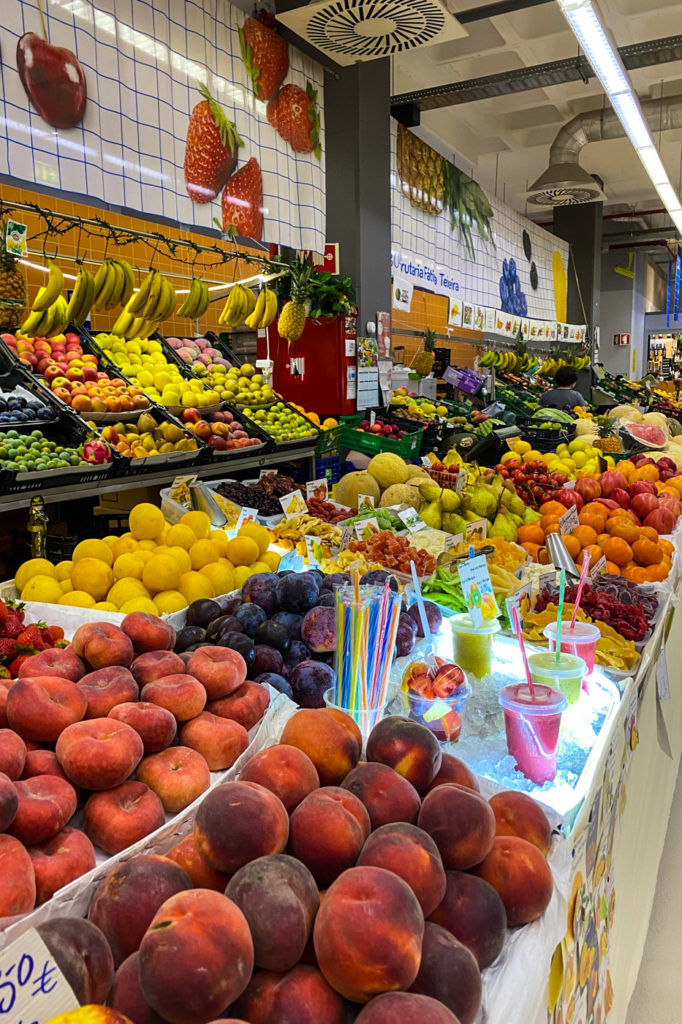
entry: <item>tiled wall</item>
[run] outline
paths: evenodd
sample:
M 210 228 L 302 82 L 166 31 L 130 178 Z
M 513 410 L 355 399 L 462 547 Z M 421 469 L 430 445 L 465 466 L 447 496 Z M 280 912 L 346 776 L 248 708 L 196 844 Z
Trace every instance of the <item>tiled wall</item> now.
M 477 350 L 477 345 L 456 340 L 465 337 L 470 337 L 475 341 L 480 340 L 481 350 L 484 346 L 481 333 L 461 328 L 448 328 L 448 298 L 414 288 L 412 305 L 409 313 L 393 309 L 392 314 L 392 325 L 393 329 L 392 342 L 394 350 L 403 345 L 405 364 L 409 365 L 413 357 L 423 346 L 422 339 L 399 334 L 397 330 L 421 331 L 430 328 L 442 336 L 448 336 L 454 340 L 447 341 L 441 336 L 436 340 L 436 347 L 447 347 L 452 350 L 451 364 L 464 367 L 472 367 Z

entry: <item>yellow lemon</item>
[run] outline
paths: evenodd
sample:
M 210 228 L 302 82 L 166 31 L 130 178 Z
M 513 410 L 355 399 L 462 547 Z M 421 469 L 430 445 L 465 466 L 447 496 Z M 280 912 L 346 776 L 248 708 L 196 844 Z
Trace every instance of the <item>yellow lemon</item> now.
M 60 583 L 54 576 L 44 574 L 32 575 L 21 590 L 21 600 L 51 603 L 58 603 L 63 594 Z
M 165 525 L 156 539 L 158 544 L 166 543 L 166 538 L 168 533 L 171 528 L 171 524 L 165 521 Z
M 72 560 L 63 560 L 55 565 L 55 577 L 60 581 L 70 578 L 73 565 Z
M 161 553 L 163 554 L 155 554 L 143 567 L 142 578 L 144 584 L 151 593 L 173 589 L 177 589 L 181 576 L 181 572 L 176 562 L 170 555 Z
M 110 566 L 113 564 L 113 556 L 111 547 L 100 540 L 95 538 L 91 538 L 80 542 L 73 551 L 72 560 L 75 564 L 83 558 L 93 558 L 104 562 Z
M 213 586 L 208 578 L 202 573 L 195 571 L 189 571 L 182 575 L 177 589 L 181 592 L 189 604 L 199 599 L 210 598 L 214 597 L 215 593 Z
M 580 451 L 575 451 L 573 454 L 572 459 L 576 468 L 580 469 L 584 468 L 587 460 L 584 452 Z
M 55 567 L 49 560 L 42 558 L 32 558 L 21 565 L 17 571 L 15 578 L 15 586 L 20 593 L 32 577 L 38 575 L 57 578 Z
M 129 529 L 135 539 L 140 540 L 152 539 L 158 537 L 165 525 L 165 519 L 160 508 L 148 502 L 144 502 L 134 506 L 129 515 Z
M 201 569 L 201 574 L 207 577 L 212 584 L 215 594 L 218 595 L 230 593 L 234 589 L 233 576 L 233 571 L 224 565 L 222 565 L 218 562 L 204 565 Z
M 233 571 L 235 567 L 233 563 L 227 558 L 221 556 L 218 560 L 218 564 L 222 565 L 226 568 L 228 568 Z
M 143 565 L 153 557 L 154 551 L 140 548 L 134 553 L 136 558 L 141 561 Z
M 170 546 L 179 546 L 188 551 L 198 538 L 192 529 L 184 523 L 180 522 L 170 527 L 164 542 Z
M 515 448 L 516 452 L 523 455 L 524 454 L 531 451 L 531 446 L 528 442 L 520 440 L 515 442 Z
M 211 522 L 209 517 L 204 511 L 189 511 L 182 516 L 179 523 L 188 527 L 193 531 L 197 539 L 208 539 L 211 526 Z
M 251 522 L 247 522 L 242 525 L 237 536 L 251 538 L 257 545 L 261 556 L 266 550 L 267 552 L 271 539 L 269 531 L 263 526 L 257 523 Z
M 220 556 L 218 549 L 213 541 L 206 539 L 197 540 L 192 546 L 189 552 L 193 569 L 198 570 L 204 566 L 217 561 Z
M 542 453 L 533 449 L 525 452 L 524 457 L 526 461 L 538 461 L 542 460 Z
M 261 555 L 261 561 L 267 565 L 270 571 L 275 572 L 278 570 L 281 556 L 276 551 L 267 551 Z
M 60 581 L 60 586 L 63 594 L 68 593 L 73 590 L 73 586 L 70 579 L 71 578 Z
M 192 569 L 192 563 L 190 554 L 184 547 L 178 546 L 172 546 L 167 548 L 167 554 L 174 559 L 179 569 L 181 574 Z
M 238 536 L 228 542 L 227 551 L 227 555 L 230 560 L 236 566 L 248 566 L 253 564 L 259 557 L 260 552 L 257 543 L 250 537 L 243 537 Z
M 160 613 L 154 601 L 147 597 L 138 596 L 127 601 L 119 607 L 119 611 L 126 615 L 136 611 L 156 615 Z
M 64 595 L 59 599 L 58 603 L 62 605 L 87 608 L 94 608 L 96 603 L 92 595 L 82 590 L 75 589 Z
M 235 589 L 241 587 L 244 583 L 252 574 L 251 568 L 247 566 L 239 566 L 235 568 L 233 577 Z
M 145 551 L 151 552 L 155 552 L 157 545 L 155 540 L 151 539 L 144 539 L 139 542 L 138 548 Z
M 114 578 L 119 579 L 126 577 L 135 577 L 141 580 L 144 564 L 141 558 L 137 555 L 133 553 L 126 553 L 119 556 L 114 562 L 112 567 Z
M 210 530 L 209 539 L 215 544 L 221 556 L 225 555 L 229 538 L 228 537 L 224 530 Z
M 157 593 L 154 597 L 154 602 L 158 609 L 160 614 L 171 614 L 187 607 L 188 603 L 182 593 L 177 590 L 172 589 Z
M 269 566 L 266 562 L 262 560 L 258 560 L 250 567 L 252 574 L 260 573 L 264 573 L 268 574 L 272 572 Z
M 107 601 L 101 601 L 103 602 L 98 602 L 93 606 L 97 610 L 111 612 L 117 612 L 118 610 L 117 606 L 113 602 Z
M 97 559 L 88 557 L 82 559 L 75 564 L 71 577 L 71 581 L 75 590 L 82 590 L 91 595 L 97 601 L 105 599 L 107 593 L 114 583 L 114 578 L 112 570 L 107 564 Z
M 138 541 L 133 538 L 131 534 L 126 534 L 116 540 L 116 541 L 112 546 L 112 555 L 114 560 L 121 555 L 125 553 L 130 553 L 138 549 Z
M 517 459 L 518 453 L 510 450 L 503 455 L 501 459 L 501 465 L 513 459 Z
M 101 539 L 110 547 L 113 547 L 114 543 L 116 543 L 120 538 L 115 535 L 109 535 Z
M 114 604 L 119 607 L 131 598 L 140 596 L 149 597 L 149 593 L 140 579 L 130 577 L 117 580 L 106 595 L 106 600 Z

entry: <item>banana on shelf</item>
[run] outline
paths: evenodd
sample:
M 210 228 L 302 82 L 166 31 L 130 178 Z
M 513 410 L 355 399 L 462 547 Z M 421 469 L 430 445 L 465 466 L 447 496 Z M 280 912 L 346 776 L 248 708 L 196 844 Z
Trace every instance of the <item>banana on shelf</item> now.
M 205 315 L 210 303 L 210 295 L 208 286 L 203 280 L 193 277 L 187 297 L 177 311 L 177 316 L 190 319 L 198 319 Z
M 156 325 L 174 314 L 177 303 L 176 291 L 166 277 L 157 270 L 152 268 L 143 280 L 138 291 L 133 294 L 127 303 L 123 312 L 127 315 L 120 325 L 121 331 L 112 330 L 112 333 L 121 333 L 130 330 L 129 317 L 131 322 L 137 320 L 144 324 Z M 129 336 L 138 336 L 134 334 Z
M 282 520 L 273 530 L 275 543 L 293 546 L 307 536 L 312 536 L 328 542 L 333 546 L 340 545 L 342 534 L 341 528 L 322 521 L 317 518 L 306 513 L 302 513 L 291 518 Z
M 67 315 L 67 303 L 63 296 L 59 295 L 53 303 L 44 311 L 32 311 L 24 321 L 19 331 L 21 335 L 30 338 L 40 337 L 50 338 L 62 333 L 66 330 L 69 322 Z
M 497 370 L 530 373 L 534 371 L 538 364 L 538 358 L 528 353 L 508 352 L 503 353 L 488 350 L 478 359 L 479 366 L 487 368 L 493 367 Z

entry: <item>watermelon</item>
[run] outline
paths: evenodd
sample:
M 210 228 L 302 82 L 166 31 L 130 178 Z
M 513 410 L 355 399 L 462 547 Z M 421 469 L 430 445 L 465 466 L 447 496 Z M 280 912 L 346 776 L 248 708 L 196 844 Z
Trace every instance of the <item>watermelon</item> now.
M 668 443 L 668 437 L 664 430 L 654 424 L 632 423 L 625 423 L 621 429 L 624 434 L 628 435 L 640 444 L 646 447 L 657 449 L 663 448 Z

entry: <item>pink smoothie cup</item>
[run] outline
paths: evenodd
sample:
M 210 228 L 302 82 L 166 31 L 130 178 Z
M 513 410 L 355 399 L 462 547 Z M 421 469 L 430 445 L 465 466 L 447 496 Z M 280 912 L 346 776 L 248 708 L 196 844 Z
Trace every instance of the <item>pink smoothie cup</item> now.
M 562 622 L 561 639 L 561 651 L 579 657 L 585 662 L 588 676 L 594 669 L 597 643 L 601 636 L 599 628 L 594 624 L 578 622 L 571 628 L 568 622 Z M 550 653 L 556 650 L 556 622 L 551 622 L 544 628 L 544 634 L 548 640 Z
M 557 751 L 562 713 L 568 703 L 566 696 L 558 689 L 542 684 L 535 684 L 533 697 L 527 682 L 506 685 L 500 693 L 499 700 L 504 712 L 508 752 L 515 758 L 517 768 L 527 778 L 539 786 L 554 779 L 557 771 Z

